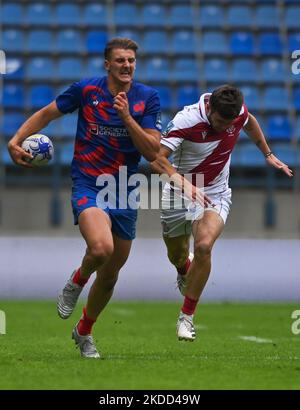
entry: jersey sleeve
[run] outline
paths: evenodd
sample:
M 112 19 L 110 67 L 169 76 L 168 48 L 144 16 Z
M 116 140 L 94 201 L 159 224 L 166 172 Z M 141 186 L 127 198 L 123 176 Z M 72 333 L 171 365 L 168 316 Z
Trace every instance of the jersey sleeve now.
M 142 119 L 140 123 L 141 127 L 144 128 L 155 129 L 159 131 L 161 131 L 161 113 L 160 102 L 159 97 L 157 91 L 153 90 L 153 92 L 148 99 L 146 105 L 145 111 Z
M 165 146 L 174 151 L 179 147 L 184 140 L 187 133 L 190 127 L 188 116 L 185 109 L 176 114 L 176 115 L 172 121 L 170 121 L 166 129 L 163 133 L 163 136 L 161 140 L 161 144 Z
M 248 109 L 246 105 L 244 103 L 243 108 L 244 108 L 243 117 L 244 122 L 243 123 L 243 127 L 248 123 L 249 115 Z
M 82 88 L 80 82 L 75 82 L 67 89 L 56 98 L 56 102 L 58 110 L 64 114 L 73 112 L 80 107 L 81 103 Z

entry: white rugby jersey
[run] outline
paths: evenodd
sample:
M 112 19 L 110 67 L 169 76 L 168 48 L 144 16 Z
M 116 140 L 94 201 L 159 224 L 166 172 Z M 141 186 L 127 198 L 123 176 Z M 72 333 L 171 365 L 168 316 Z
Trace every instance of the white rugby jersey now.
M 160 143 L 167 147 L 173 151 L 173 165 L 179 174 L 193 174 L 202 173 L 204 176 L 204 181 L 205 191 L 212 193 L 222 192 L 228 188 L 228 184 L 230 160 L 231 153 L 236 143 L 242 128 L 248 122 L 248 112 L 247 107 L 243 105 L 239 115 L 234 121 L 230 127 L 223 132 L 217 132 L 213 130 L 210 124 L 205 111 L 205 104 L 209 99 L 210 93 L 202 94 L 198 103 L 185 107 L 182 111 L 178 112 L 174 118 L 169 124 Z

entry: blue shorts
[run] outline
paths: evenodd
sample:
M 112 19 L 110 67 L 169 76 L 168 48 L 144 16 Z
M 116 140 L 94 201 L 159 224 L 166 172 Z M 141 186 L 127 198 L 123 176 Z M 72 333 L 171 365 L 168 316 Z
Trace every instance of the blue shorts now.
M 129 240 L 134 240 L 136 232 L 137 210 L 131 209 L 110 209 L 106 207 L 99 206 L 99 201 L 97 201 L 97 195 L 99 191 L 97 187 L 93 188 L 85 186 L 79 186 L 77 185 L 72 187 L 72 197 L 71 199 L 74 217 L 74 224 L 77 225 L 79 216 L 82 211 L 88 208 L 92 207 L 96 207 L 101 209 L 108 214 L 112 223 L 112 232 L 116 235 L 122 239 Z

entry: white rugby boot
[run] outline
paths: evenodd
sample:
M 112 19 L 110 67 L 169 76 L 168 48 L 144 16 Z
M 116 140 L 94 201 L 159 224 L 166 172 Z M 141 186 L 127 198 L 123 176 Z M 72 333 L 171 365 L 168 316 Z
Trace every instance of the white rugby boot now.
M 75 270 L 66 284 L 58 298 L 57 304 L 57 308 L 58 314 L 62 319 L 67 319 L 72 313 L 75 307 L 80 294 L 84 288 L 76 284 L 72 280 L 77 270 Z
M 193 323 L 193 315 L 187 315 L 182 312 L 181 311 L 177 322 L 177 332 L 178 340 L 181 341 L 183 340 L 188 341 L 194 341 L 196 337 L 196 334 L 195 329 Z
M 72 338 L 75 342 L 77 348 L 78 347 L 80 351 L 82 357 L 89 358 L 100 358 L 100 355 L 94 343 L 92 335 L 84 335 L 84 336 L 79 334 L 77 329 L 77 325 L 76 325 L 72 332 Z

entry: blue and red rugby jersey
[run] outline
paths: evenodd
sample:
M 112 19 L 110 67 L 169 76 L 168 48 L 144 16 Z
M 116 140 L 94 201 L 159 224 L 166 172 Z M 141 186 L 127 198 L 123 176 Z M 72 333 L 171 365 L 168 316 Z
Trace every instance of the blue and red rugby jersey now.
M 107 86 L 107 76 L 99 78 L 92 78 L 73 83 L 68 89 L 56 98 L 57 108 L 63 113 L 71 113 L 79 108 L 74 155 L 72 163 L 72 178 L 75 183 L 81 183 L 95 186 L 97 177 L 102 174 L 112 174 L 117 176 L 120 166 L 127 166 L 128 177 L 136 172 L 141 155 L 135 147 L 126 129 L 113 106 L 113 97 Z M 146 85 L 133 81 L 127 95 L 130 113 L 137 123 L 143 128 L 155 129 L 161 132 L 160 105 L 157 91 Z

